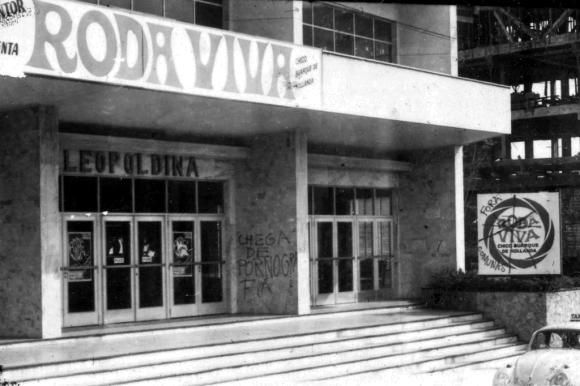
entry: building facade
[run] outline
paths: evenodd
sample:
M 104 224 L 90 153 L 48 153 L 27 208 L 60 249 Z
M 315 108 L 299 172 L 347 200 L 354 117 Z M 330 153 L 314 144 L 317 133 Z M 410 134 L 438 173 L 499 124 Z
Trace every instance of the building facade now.
M 225 313 L 303 314 L 320 305 L 417 297 L 434 269 L 463 266 L 463 144 L 510 132 L 508 90 L 503 86 L 457 78 L 456 7 L 385 4 L 284 1 L 190 0 L 113 1 L 17 0 L 3 2 L 0 66 L 0 217 L 0 296 L 5 312 L 0 313 L 0 336 L 59 337 L 67 328 Z
M 561 245 L 562 273 L 566 275 L 577 275 L 580 271 L 580 220 L 577 207 L 580 200 L 579 179 L 580 127 L 578 123 L 578 88 L 579 58 L 578 54 L 580 9 L 562 8 L 459 7 L 458 12 L 459 69 L 461 76 L 504 84 L 511 87 L 512 134 L 466 147 L 465 161 L 467 268 L 477 268 L 476 211 L 475 200 L 478 193 L 557 192 L 560 198 Z

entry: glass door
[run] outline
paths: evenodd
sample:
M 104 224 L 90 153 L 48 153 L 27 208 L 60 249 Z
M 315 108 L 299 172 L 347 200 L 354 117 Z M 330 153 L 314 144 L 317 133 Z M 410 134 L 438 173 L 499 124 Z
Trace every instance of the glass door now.
M 183 218 L 170 220 L 171 259 L 169 273 L 170 291 L 170 317 L 180 317 L 196 315 L 198 311 L 196 305 L 199 301 L 196 289 L 195 260 L 195 252 L 196 244 L 195 231 L 197 228 L 194 219 L 182 217 Z
M 169 274 L 170 278 L 170 317 L 179 317 L 226 312 L 226 305 L 224 299 L 224 289 L 223 231 L 223 220 L 180 217 L 170 219 L 170 237 L 172 248 Z
M 80 215 L 68 215 L 65 219 L 64 244 L 65 248 L 63 268 L 64 302 L 64 327 L 95 324 L 99 323 L 99 303 L 98 288 L 100 288 L 95 256 L 97 256 L 97 230 L 95 218 L 87 218 Z
M 104 294 L 104 324 L 111 323 L 135 321 L 134 306 L 134 298 L 133 294 L 134 282 L 132 250 L 134 230 L 131 217 L 109 217 L 104 219 L 103 224 L 104 243 L 103 250 L 103 272 Z
M 313 264 L 313 271 L 316 277 L 315 285 L 316 305 L 328 304 L 347 303 L 355 301 L 353 263 L 354 259 L 353 250 L 353 221 L 317 220 L 314 225 L 315 250 Z
M 136 314 L 136 320 L 148 320 L 165 318 L 165 293 L 164 256 L 163 217 L 139 217 L 136 219 L 137 241 L 137 254 L 136 264 L 134 268 L 136 279 L 136 297 L 137 301 Z

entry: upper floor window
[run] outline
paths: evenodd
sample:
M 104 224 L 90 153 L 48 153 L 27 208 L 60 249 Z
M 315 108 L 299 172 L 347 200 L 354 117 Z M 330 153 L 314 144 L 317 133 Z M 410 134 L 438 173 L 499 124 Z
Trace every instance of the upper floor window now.
M 339 53 L 377 60 L 385 62 L 395 62 L 394 35 L 394 23 L 384 19 L 366 14 L 317 2 L 303 2 L 303 41 L 304 45 L 312 46 Z
M 84 2 L 106 6 L 123 8 L 145 13 L 166 17 L 189 23 L 218 28 L 223 28 L 223 9 L 222 0 L 79 0 Z

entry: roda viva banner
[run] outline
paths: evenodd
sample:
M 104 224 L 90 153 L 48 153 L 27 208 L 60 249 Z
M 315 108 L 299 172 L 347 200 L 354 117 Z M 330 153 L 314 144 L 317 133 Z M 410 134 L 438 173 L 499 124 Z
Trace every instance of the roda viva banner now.
M 477 198 L 478 214 L 478 270 L 480 275 L 516 275 L 561 274 L 559 199 L 559 194 L 550 192 L 479 194 Z
M 321 50 L 217 29 L 188 24 L 165 18 L 145 15 L 117 8 L 92 5 L 77 1 L 55 0 L 0 0 L 0 76 L 23 77 L 27 75 L 39 75 L 127 86 L 172 92 L 297 107 L 318 108 L 321 97 Z

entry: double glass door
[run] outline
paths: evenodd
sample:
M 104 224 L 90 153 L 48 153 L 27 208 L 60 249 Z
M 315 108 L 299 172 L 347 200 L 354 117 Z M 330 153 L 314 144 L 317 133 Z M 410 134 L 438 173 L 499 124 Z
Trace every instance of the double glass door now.
M 100 216 L 96 218 L 85 218 L 81 215 L 67 215 L 65 219 L 65 257 L 63 266 L 64 308 L 65 326 L 87 325 L 149 320 L 225 312 L 224 285 L 223 226 L 222 220 L 216 216 L 205 218 L 201 216 Z
M 163 217 L 111 217 L 103 220 L 103 271 L 104 293 L 104 323 L 113 323 L 140 320 L 161 319 L 165 317 L 164 290 L 164 278 L 163 271 L 165 260 L 163 226 Z
M 346 221 L 316 220 L 314 228 L 314 240 L 316 240 L 312 268 L 315 279 L 313 283 L 315 287 L 315 304 L 326 304 L 349 303 L 355 302 L 354 281 L 353 221 Z
M 392 219 L 366 217 L 334 218 L 320 217 L 311 217 L 310 227 L 311 245 L 311 273 L 312 281 L 311 289 L 313 305 L 321 305 L 350 303 L 362 300 L 383 300 L 393 297 L 392 285 L 393 279 L 392 264 L 393 254 L 393 224 Z

